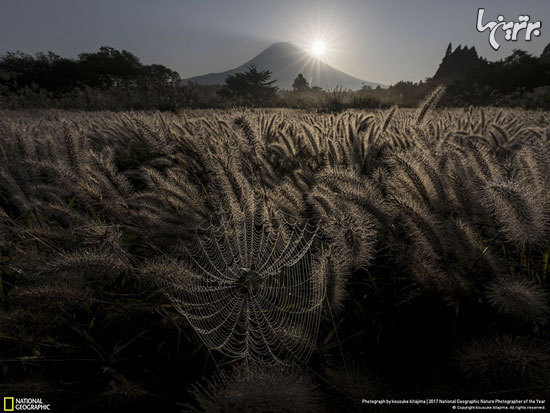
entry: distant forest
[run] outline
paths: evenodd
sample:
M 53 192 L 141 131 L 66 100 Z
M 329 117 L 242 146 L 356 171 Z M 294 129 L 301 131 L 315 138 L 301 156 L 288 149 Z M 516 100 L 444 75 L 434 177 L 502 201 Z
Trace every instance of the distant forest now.
M 181 85 L 179 73 L 159 64 L 145 65 L 133 54 L 125 50 L 119 51 L 111 47 L 101 47 L 98 52 L 81 54 L 75 59 L 64 58 L 50 52 L 33 56 L 19 52 L 8 52 L 0 57 L 0 108 L 50 108 L 96 110 L 167 110 L 174 111 L 185 108 L 286 107 L 309 109 L 327 112 L 336 112 L 349 108 L 381 108 L 397 105 L 407 107 L 415 106 L 439 85 L 445 85 L 448 90 L 441 104 L 445 106 L 495 106 L 550 109 L 550 43 L 539 57 L 517 49 L 509 56 L 497 62 L 490 62 L 479 56 L 474 48 L 458 46 L 454 49 L 450 43 L 441 63 L 432 77 L 418 83 L 401 81 L 385 89 L 366 86 L 355 92 L 337 87 L 328 91 L 310 84 L 297 72 L 293 91 L 277 90 L 269 70 L 259 70 L 252 66 L 246 72 L 228 77 L 225 85 L 200 86 L 195 84 Z

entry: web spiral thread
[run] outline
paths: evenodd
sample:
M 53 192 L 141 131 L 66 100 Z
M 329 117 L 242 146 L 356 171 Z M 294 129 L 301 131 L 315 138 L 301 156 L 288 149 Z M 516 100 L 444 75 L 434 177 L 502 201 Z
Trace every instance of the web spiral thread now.
M 186 249 L 191 260 L 184 272 L 185 276 L 164 280 L 164 290 L 180 313 L 184 315 L 209 349 L 217 350 L 231 358 L 270 362 L 304 361 L 309 357 L 313 348 L 318 329 L 325 284 L 321 274 L 312 272 L 311 247 L 317 228 L 309 224 L 291 227 L 286 223 L 281 222 L 280 215 L 277 220 L 266 219 L 266 214 L 258 210 L 244 214 L 238 218 L 224 219 L 220 225 L 209 227 L 204 236 L 198 236 Z

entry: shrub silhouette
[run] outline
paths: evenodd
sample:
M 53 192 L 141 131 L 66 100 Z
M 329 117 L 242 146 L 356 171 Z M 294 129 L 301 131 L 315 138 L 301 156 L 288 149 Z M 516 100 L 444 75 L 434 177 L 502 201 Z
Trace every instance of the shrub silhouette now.
M 293 82 L 292 86 L 294 91 L 301 92 L 305 91 L 309 89 L 309 85 L 307 81 L 302 74 L 303 73 L 299 73 Z
M 235 97 L 243 99 L 246 102 L 255 106 L 267 105 L 276 98 L 277 87 L 273 85 L 277 80 L 270 80 L 271 76 L 271 71 L 267 70 L 259 70 L 253 65 L 247 67 L 247 71 L 228 76 L 226 79 L 224 87 L 220 90 L 220 95 L 229 98 Z

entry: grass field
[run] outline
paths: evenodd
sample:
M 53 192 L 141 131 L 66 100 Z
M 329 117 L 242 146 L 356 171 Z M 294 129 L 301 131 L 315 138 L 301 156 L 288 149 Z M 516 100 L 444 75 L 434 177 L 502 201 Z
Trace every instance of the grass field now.
M 393 398 L 543 398 L 550 393 L 549 273 L 550 235 L 550 112 L 494 108 L 434 109 L 441 91 L 436 91 L 417 109 L 349 111 L 335 115 L 272 109 L 182 111 L 178 113 L 24 111 L 1 111 L 0 116 L 0 389 L 7 395 L 45 398 L 62 411 L 126 411 L 130 409 L 187 409 L 201 411 L 254 411 L 277 405 L 280 411 L 365 411 L 360 399 Z

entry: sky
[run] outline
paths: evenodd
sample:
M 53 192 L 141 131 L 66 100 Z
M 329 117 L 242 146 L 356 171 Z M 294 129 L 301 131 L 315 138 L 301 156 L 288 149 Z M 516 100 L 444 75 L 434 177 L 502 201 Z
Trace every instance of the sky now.
M 492 61 L 504 58 L 514 49 L 522 49 L 538 56 L 550 41 L 550 0 L 314 0 L 24 0 L 0 0 L 0 54 L 16 50 L 31 54 L 42 51 L 51 51 L 65 57 L 75 57 L 82 52 L 92 52 L 104 45 L 133 52 L 144 64 L 159 63 L 178 71 L 182 78 L 231 69 L 245 63 L 274 42 L 291 41 L 307 49 L 320 38 L 327 46 L 322 59 L 338 69 L 363 80 L 391 85 L 400 80 L 419 81 L 433 75 L 449 43 L 475 46 L 479 54 Z M 495 20 L 500 13 L 508 20 L 517 20 L 519 14 L 528 14 L 532 21 L 542 21 L 541 35 L 529 41 L 504 42 L 497 52 L 488 43 L 488 32 L 480 33 L 476 30 L 477 9 L 485 8 L 485 20 Z

